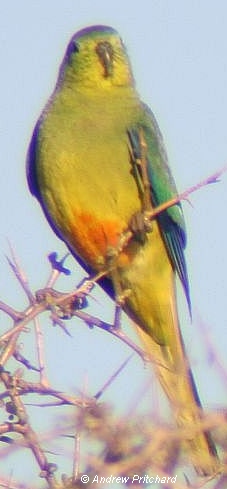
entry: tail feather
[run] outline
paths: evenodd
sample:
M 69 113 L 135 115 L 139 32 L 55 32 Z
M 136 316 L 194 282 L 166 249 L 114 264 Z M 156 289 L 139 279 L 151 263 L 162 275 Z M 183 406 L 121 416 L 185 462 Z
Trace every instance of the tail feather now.
M 203 428 L 203 423 L 204 415 L 191 371 L 189 366 L 179 328 L 177 323 L 175 323 L 175 330 L 177 333 L 174 339 L 174 350 L 170 347 L 158 345 L 152 338 L 139 327 L 137 327 L 138 333 L 145 350 L 148 354 L 150 353 L 154 362 L 154 369 L 161 385 L 167 396 L 175 417 L 179 430 L 179 438 L 182 439 L 182 447 L 186 450 L 191 461 L 194 466 L 197 473 L 201 476 L 210 476 L 219 472 L 220 466 L 217 454 L 216 448 L 209 432 Z M 176 315 L 174 321 L 176 320 Z

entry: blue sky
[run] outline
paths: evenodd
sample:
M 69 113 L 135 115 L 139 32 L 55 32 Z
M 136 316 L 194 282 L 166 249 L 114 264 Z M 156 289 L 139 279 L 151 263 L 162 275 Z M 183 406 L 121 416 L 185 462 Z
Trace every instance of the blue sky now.
M 26 303 L 6 263 L 5 256 L 8 252 L 7 238 L 12 243 L 34 289 L 42 287 L 48 275 L 47 253 L 55 249 L 62 255 L 66 250 L 49 227 L 38 205 L 28 192 L 25 177 L 25 161 L 27 148 L 33 127 L 54 86 L 59 66 L 68 41 L 74 32 L 85 26 L 98 23 L 110 25 L 119 31 L 128 49 L 141 98 L 153 109 L 163 133 L 172 170 L 180 191 L 208 176 L 227 163 L 226 115 L 227 111 L 227 37 L 226 33 L 227 5 L 225 1 L 142 0 L 138 2 L 124 1 L 108 2 L 93 0 L 55 2 L 51 0 L 9 2 L 0 5 L 1 76 L 0 81 L 1 128 L 0 135 L 1 159 L 0 199 L 1 218 L 0 237 L 0 298 L 21 309 Z M 224 362 L 227 345 L 226 277 L 227 273 L 226 244 L 227 173 L 219 183 L 202 189 L 191 197 L 191 205 L 184 203 L 188 235 L 187 258 L 193 306 L 193 324 L 189 319 L 182 295 L 180 299 L 181 321 L 203 402 L 206 407 L 222 407 L 226 400 L 225 390 L 215 366 L 209 365 L 205 353 L 206 343 L 199 326 L 203 320 L 218 353 Z M 104 333 L 88 331 L 80 324 L 73 346 L 67 343 L 68 339 L 57 339 L 55 330 L 48 333 L 54 342 L 56 355 L 61 351 L 62 341 L 66 341 L 69 349 L 76 348 L 79 360 L 76 378 L 66 380 L 62 367 L 58 373 L 58 385 L 81 387 L 86 375 L 88 379 L 89 391 L 92 395 L 130 352 Z M 130 371 L 118 381 L 118 387 L 113 387 L 113 398 L 120 394 L 126 381 L 129 393 L 128 404 L 137 395 L 130 381 Z M 95 312 L 110 319 L 109 310 L 112 306 L 96 291 Z M 63 278 L 59 285 L 66 290 L 75 285 L 82 277 L 72 259 L 69 267 L 75 271 L 70 279 Z M 138 375 L 138 393 L 145 369 L 138 358 L 132 365 L 133 375 Z M 4 326 L 4 316 L 0 320 Z

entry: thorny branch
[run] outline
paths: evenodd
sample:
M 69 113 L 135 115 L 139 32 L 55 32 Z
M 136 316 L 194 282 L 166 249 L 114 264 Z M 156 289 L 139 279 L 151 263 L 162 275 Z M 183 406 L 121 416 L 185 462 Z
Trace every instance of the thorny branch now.
M 1 404 L 10 417 L 17 418 L 16 421 L 6 421 L 0 425 L 0 442 L 15 443 L 15 435 L 22 437 L 24 445 L 31 450 L 40 469 L 40 475 L 45 478 L 48 485 L 51 489 L 60 487 L 56 481 L 55 474 L 57 468 L 55 464 L 49 462 L 36 432 L 32 429 L 23 398 L 33 393 L 48 397 L 47 402 L 39 403 L 39 407 L 70 405 L 81 409 L 83 413 L 89 412 L 97 406 L 97 401 L 102 395 L 104 391 L 116 377 L 128 361 L 124 362 L 118 370 L 104 385 L 93 398 L 85 397 L 79 397 L 60 392 L 50 386 L 45 375 L 45 363 L 42 333 L 38 323 L 39 316 L 45 311 L 49 310 L 52 323 L 62 328 L 66 333 L 70 334 L 65 325 L 65 320 L 74 317 L 81 319 L 89 328 L 98 327 L 118 338 L 139 354 L 143 361 L 153 362 L 152 355 L 148 357 L 122 330 L 115 321 L 111 324 L 89 314 L 84 310 L 92 288 L 99 278 L 109 273 L 110 268 L 104 269 L 94 277 L 84 280 L 76 290 L 66 294 L 57 291 L 53 287 L 61 273 L 69 274 L 69 270 L 63 266 L 66 256 L 58 263 L 56 254 L 50 255 L 49 260 L 52 266 L 51 274 L 45 287 L 33 294 L 30 288 L 28 281 L 17 260 L 11 247 L 11 257 L 8 262 L 25 293 L 29 302 L 27 308 L 21 312 L 0 301 L 0 309 L 13 321 L 13 326 L 0 336 L 0 379 L 4 387 L 0 395 Z M 216 173 L 167 202 L 153 209 L 148 209 L 146 205 L 147 199 L 147 193 L 144 199 L 143 217 L 145 222 L 154 220 L 159 213 L 187 198 L 193 192 L 206 185 L 217 181 L 220 176 L 227 168 L 225 167 Z M 28 359 L 22 355 L 18 346 L 18 340 L 20 336 L 33 321 L 35 326 L 38 354 L 38 366 L 32 365 Z M 12 357 L 27 369 L 39 372 L 40 378 L 39 382 L 30 382 L 23 379 L 18 372 L 11 374 L 6 369 L 8 362 Z M 133 233 L 129 228 L 122 238 L 116 253 L 120 253 L 133 237 Z M 224 420 L 217 417 L 212 421 L 201 420 L 201 424 L 208 422 L 208 428 L 219 425 Z M 143 158 L 147 157 L 143 138 L 141 144 L 143 148 L 141 165 L 145 164 Z M 80 429 L 75 435 L 75 450 L 78 451 L 78 442 L 80 435 Z M 74 465 L 74 475 L 78 476 L 78 459 Z M 147 192 L 147 175 L 145 167 L 142 173 L 146 177 L 145 187 Z M 117 304 L 115 317 L 119 317 L 119 304 Z M 129 464 L 129 468 L 134 468 L 133 458 Z M 118 473 L 121 468 L 118 462 Z M 4 487 L 4 483 L 0 480 L 0 484 Z M 74 479 L 74 487 L 80 487 L 75 485 L 75 476 Z M 48 400 L 51 396 L 53 401 Z

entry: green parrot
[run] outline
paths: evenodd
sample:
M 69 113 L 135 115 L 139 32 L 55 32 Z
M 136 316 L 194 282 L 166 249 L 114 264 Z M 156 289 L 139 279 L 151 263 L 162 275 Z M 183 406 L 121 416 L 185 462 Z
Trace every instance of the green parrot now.
M 113 28 L 105 26 L 91 26 L 76 33 L 69 42 L 60 70 L 56 86 L 35 127 L 28 151 L 27 170 L 29 188 L 39 201 L 52 228 L 89 273 L 103 275 L 99 282 L 121 305 L 138 329 L 144 348 L 154 360 L 153 367 L 169 400 L 178 426 L 184 428 L 185 437 L 182 443 L 198 473 L 202 475 L 214 474 L 220 469 L 215 447 L 209 433 L 202 430 L 202 409 L 188 362 L 180 330 L 177 312 L 175 287 L 176 275 L 180 278 L 190 310 L 191 308 L 188 279 L 184 253 L 186 241 L 185 225 L 181 205 L 177 204 L 162 212 L 150 223 L 147 217 L 153 208 L 177 195 L 175 184 L 169 168 L 162 137 L 153 113 L 140 99 L 136 89 L 128 55 L 120 37 Z M 130 238 L 125 238 L 130 230 Z

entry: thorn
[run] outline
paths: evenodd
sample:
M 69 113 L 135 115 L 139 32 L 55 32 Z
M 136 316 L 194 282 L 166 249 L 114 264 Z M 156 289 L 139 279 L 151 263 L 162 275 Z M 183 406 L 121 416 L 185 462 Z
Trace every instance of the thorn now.
M 116 371 L 107 381 L 102 388 L 98 391 L 94 397 L 96 400 L 100 398 L 103 394 L 106 389 L 107 389 L 120 373 L 126 366 L 134 355 L 134 353 L 132 353 L 120 366 Z

